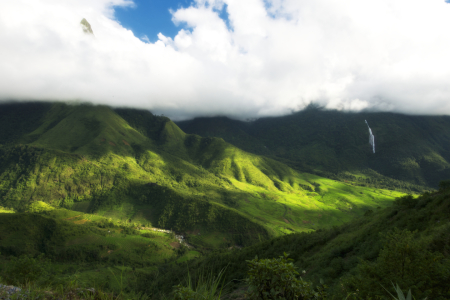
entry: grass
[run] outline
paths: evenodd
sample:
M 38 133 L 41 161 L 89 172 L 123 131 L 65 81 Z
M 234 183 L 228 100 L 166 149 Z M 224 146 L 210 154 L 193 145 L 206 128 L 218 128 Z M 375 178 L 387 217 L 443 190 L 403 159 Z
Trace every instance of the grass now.
M 179 285 L 174 288 L 173 296 L 177 299 L 182 300 L 187 299 L 191 299 L 220 300 L 224 286 L 224 283 L 222 279 L 224 273 L 226 269 L 222 269 L 217 275 L 212 274 L 206 274 L 202 273 L 197 277 L 195 283 L 188 272 L 188 277 L 186 280 L 186 286 Z
M 402 196 L 403 193 L 387 190 L 375 190 L 371 188 L 355 186 L 309 174 L 299 174 L 298 178 L 302 180 L 296 180 L 294 185 L 300 183 L 314 187 L 310 182 L 320 185 L 320 193 L 296 189 L 286 192 L 273 190 L 269 191 L 263 188 L 240 182 L 234 179 L 230 179 L 232 183 L 247 193 L 236 198 L 236 208 L 241 212 L 245 213 L 253 220 L 269 227 L 279 234 L 309 231 L 321 228 L 336 226 L 362 215 L 368 210 L 389 206 L 394 198 Z
M 187 261 L 191 259 L 197 258 L 201 256 L 201 253 L 197 252 L 199 251 L 192 250 L 190 251 L 188 251 L 186 255 L 177 259 L 176 263 L 182 263 Z
M 12 209 L 8 208 L 0 207 L 0 213 L 14 213 L 16 212 Z

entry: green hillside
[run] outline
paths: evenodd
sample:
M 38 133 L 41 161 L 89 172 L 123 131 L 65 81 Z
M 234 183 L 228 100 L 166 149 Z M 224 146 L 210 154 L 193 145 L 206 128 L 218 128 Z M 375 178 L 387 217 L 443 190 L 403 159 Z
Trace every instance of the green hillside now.
M 296 169 L 311 172 L 331 178 L 350 181 L 371 186 L 416 191 L 422 191 L 430 187 L 436 188 L 437 181 L 450 178 L 450 116 L 411 116 L 392 113 L 348 113 L 326 110 L 311 106 L 304 110 L 284 117 L 263 118 L 250 122 L 244 122 L 221 117 L 196 119 L 177 123 L 185 132 L 205 136 L 221 137 L 226 141 L 248 152 L 268 156 L 283 162 Z M 376 152 L 374 155 L 368 142 L 369 138 L 368 130 L 365 120 L 367 120 L 375 136 Z
M 385 190 L 381 190 L 335 181 L 306 173 L 300 173 L 272 159 L 247 153 L 218 138 L 206 138 L 186 134 L 168 118 L 155 116 L 148 112 L 128 109 L 113 110 L 103 106 L 52 104 L 34 104 L 34 110 L 23 109 L 27 104 L 10 104 L 3 109 L 16 120 L 36 120 L 25 127 L 10 126 L 9 119 L 2 119 L 4 145 L 0 147 L 0 205 L 22 211 L 34 201 L 43 201 L 55 207 L 62 207 L 132 222 L 170 229 L 187 234 L 191 243 L 204 247 L 224 247 L 249 245 L 262 239 L 288 233 L 315 230 L 322 227 L 342 224 L 372 208 L 385 206 L 401 193 Z M 33 115 L 33 111 L 39 111 L 39 119 Z M 7 136 L 15 136 L 14 140 L 6 140 Z
M 35 202 L 30 211 L 35 212 L 0 214 L 0 274 L 3 283 L 19 285 L 24 285 L 35 276 L 34 283 L 55 289 L 62 287 L 68 287 L 76 281 L 77 286 L 86 288 L 93 287 L 120 293 L 120 288 L 116 278 L 122 277 L 123 286 L 127 286 L 126 291 L 129 293 L 137 274 L 144 274 L 156 271 L 158 265 L 169 263 L 178 263 L 200 256 L 201 254 L 180 244 L 173 234 L 154 231 L 147 229 L 136 230 L 133 225 L 125 222 L 117 222 L 95 215 L 81 213 L 64 209 L 54 209 L 42 202 Z M 23 263 L 13 263 L 18 256 Z M 33 256 L 35 261 L 26 261 Z

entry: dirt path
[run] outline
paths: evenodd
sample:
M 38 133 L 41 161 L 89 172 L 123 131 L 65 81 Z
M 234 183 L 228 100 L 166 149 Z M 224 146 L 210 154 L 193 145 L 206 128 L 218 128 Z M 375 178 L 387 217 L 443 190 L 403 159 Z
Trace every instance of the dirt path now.
M 83 215 L 76 215 L 78 216 L 70 217 L 62 220 L 71 220 L 78 217 L 82 216 Z

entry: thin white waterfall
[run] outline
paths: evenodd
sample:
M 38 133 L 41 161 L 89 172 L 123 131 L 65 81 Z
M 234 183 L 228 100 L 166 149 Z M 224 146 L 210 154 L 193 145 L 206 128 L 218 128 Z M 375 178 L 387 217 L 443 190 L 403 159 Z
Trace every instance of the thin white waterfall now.
M 373 153 L 375 153 L 375 138 L 372 132 L 371 128 L 370 128 L 368 123 L 366 119 L 365 122 L 367 124 L 369 131 L 369 143 L 372 147 L 373 149 Z

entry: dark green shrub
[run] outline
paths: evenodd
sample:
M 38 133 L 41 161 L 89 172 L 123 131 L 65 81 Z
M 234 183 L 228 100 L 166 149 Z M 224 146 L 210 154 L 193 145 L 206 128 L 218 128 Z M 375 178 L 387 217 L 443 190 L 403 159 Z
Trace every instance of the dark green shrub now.
M 409 208 L 411 208 L 415 206 L 417 204 L 418 200 L 418 199 L 409 194 L 398 198 L 395 200 L 395 204 L 398 206 L 405 206 Z
M 30 257 L 27 255 L 23 255 L 19 257 L 11 257 L 10 261 L 6 265 L 3 271 L 2 277 L 6 282 L 7 284 L 18 285 L 24 285 L 30 283 L 34 283 L 38 281 L 38 280 L 42 282 L 50 277 L 48 272 L 49 260 L 44 258 L 43 254 L 42 254 L 36 258 Z
M 442 180 L 444 181 L 440 181 L 439 184 L 439 190 L 442 191 L 450 189 L 450 180 Z
M 257 257 L 253 260 L 247 261 L 249 268 L 247 282 L 249 286 L 248 295 L 249 299 L 267 300 L 270 299 L 287 299 L 291 300 L 298 299 L 325 299 L 325 294 L 323 289 L 314 290 L 311 283 L 303 280 L 296 275 L 299 275 L 289 256 L 285 253 L 277 259 L 258 259 Z
M 449 295 L 448 282 L 450 274 L 449 267 L 450 267 L 448 259 L 445 259 L 441 253 L 428 251 L 426 242 L 415 238 L 415 233 L 405 230 L 400 230 L 396 228 L 381 237 L 385 240 L 384 246 L 375 262 L 365 261 L 361 261 L 357 268 L 357 274 L 347 279 L 342 282 L 347 292 L 352 292 L 358 290 L 361 297 L 389 297 L 388 292 L 379 288 L 382 286 L 389 287 L 392 282 L 397 282 L 402 288 L 411 289 L 413 294 L 418 298 L 422 299 L 426 297 L 429 299 L 446 299 Z M 444 298 L 439 298 L 439 296 L 444 296 Z
M 180 246 L 176 251 L 177 255 L 180 256 L 181 256 L 187 253 L 188 252 L 188 248 L 183 244 L 180 244 Z
M 199 298 L 193 290 L 189 287 L 184 287 L 180 285 L 174 288 L 174 294 L 175 300 L 194 300 Z

